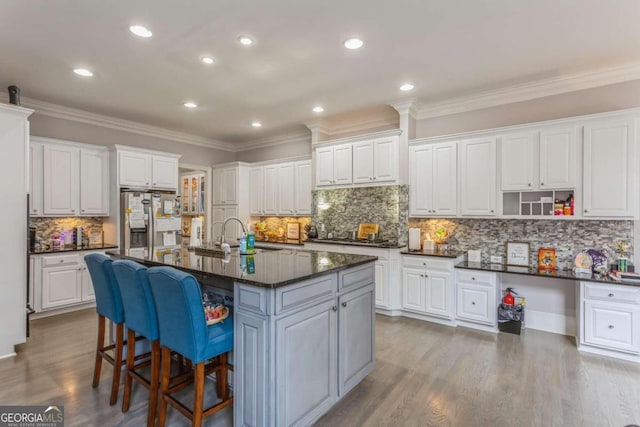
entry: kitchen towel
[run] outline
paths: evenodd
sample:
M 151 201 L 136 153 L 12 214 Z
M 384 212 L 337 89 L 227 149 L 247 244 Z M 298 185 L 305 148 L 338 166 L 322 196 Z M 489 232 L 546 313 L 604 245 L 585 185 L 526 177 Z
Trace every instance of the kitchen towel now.
M 421 247 L 420 242 L 421 233 L 421 229 L 419 228 L 409 228 L 409 250 L 412 250 L 419 251 Z

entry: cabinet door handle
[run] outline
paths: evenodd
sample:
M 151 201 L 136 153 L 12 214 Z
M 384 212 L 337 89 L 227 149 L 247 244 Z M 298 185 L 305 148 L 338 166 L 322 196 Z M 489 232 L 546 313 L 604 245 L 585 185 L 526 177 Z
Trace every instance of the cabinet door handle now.
M 332 309 L 334 312 L 337 311 L 337 306 L 333 306 Z
M 342 302 L 342 306 L 345 307 L 347 307 L 347 302 L 345 301 L 346 302 Z
M 609 297 L 614 297 L 614 294 L 613 293 L 609 293 L 608 296 Z
M 614 329 L 614 325 L 609 325 L 608 328 L 610 329 Z

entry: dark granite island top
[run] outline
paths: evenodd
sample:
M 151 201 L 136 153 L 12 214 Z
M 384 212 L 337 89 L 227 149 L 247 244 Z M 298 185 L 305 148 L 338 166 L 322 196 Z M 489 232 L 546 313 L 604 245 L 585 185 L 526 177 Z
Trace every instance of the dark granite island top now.
M 112 244 L 92 244 L 90 245 L 81 246 L 71 245 L 67 245 L 62 249 L 55 249 L 51 248 L 45 249 L 39 249 L 32 251 L 30 251 L 30 255 L 35 255 L 48 254 L 69 252 L 88 251 L 94 250 L 113 249 L 118 248 L 118 245 Z
M 237 248 L 234 248 L 229 256 L 225 259 L 202 255 L 196 255 L 195 252 L 183 249 L 168 252 L 155 250 L 150 254 L 140 249 L 107 251 L 107 254 L 115 258 L 130 259 L 149 266 L 169 265 L 193 274 L 199 281 L 206 282 L 225 280 L 273 289 L 371 262 L 376 261 L 378 257 L 319 251 L 296 249 L 273 249 L 257 248 L 254 255 L 240 255 Z

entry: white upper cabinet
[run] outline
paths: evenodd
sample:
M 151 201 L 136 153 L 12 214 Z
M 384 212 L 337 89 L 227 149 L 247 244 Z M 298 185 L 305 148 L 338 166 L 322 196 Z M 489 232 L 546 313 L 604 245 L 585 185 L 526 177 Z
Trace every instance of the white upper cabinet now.
M 333 172 L 334 168 L 333 159 L 333 147 L 321 147 L 316 150 L 316 186 L 324 186 L 333 185 Z
M 353 144 L 353 184 L 362 183 L 369 183 L 373 181 L 374 173 L 374 150 L 373 141 L 362 141 Z
M 576 187 L 576 174 L 578 155 L 576 135 L 576 130 L 573 126 L 569 128 L 563 128 L 544 130 L 540 131 L 539 170 L 539 187 L 542 190 L 553 189 L 572 189 Z
M 213 169 L 212 172 L 212 204 L 224 204 L 225 193 L 224 188 L 224 169 Z
M 177 190 L 178 186 L 178 157 L 168 155 L 164 156 L 142 152 L 124 150 L 118 149 L 119 186 L 123 187 L 142 188 L 151 188 Z
M 269 165 L 264 167 L 264 183 L 263 210 L 263 214 L 268 215 L 278 215 L 278 165 Z
M 452 143 L 444 143 L 415 146 L 410 147 L 410 216 L 456 215 L 457 209 L 457 185 L 457 175 L 456 142 Z
M 337 185 L 348 184 L 352 184 L 352 148 L 350 144 L 333 147 L 333 161 L 334 165 L 333 170 L 333 183 Z
M 45 145 L 43 149 L 44 203 L 44 215 L 63 215 L 74 216 L 78 214 L 79 209 L 78 205 L 79 157 L 79 148 L 60 145 Z
M 43 148 L 42 144 L 31 141 L 30 144 L 30 163 L 30 178 L 29 185 L 30 201 L 29 214 L 32 216 L 41 216 L 43 213 Z
M 80 215 L 86 215 L 107 216 L 109 213 L 109 159 L 108 152 L 104 150 L 100 150 L 80 149 Z
M 294 186 L 295 172 L 294 163 L 289 163 L 278 164 L 277 175 L 277 211 L 279 215 L 294 215 L 295 207 L 295 190 Z
M 460 195 L 461 211 L 462 215 L 494 216 L 496 208 L 496 137 L 486 137 L 482 138 L 460 141 L 459 146 L 459 157 Z
M 311 161 L 306 160 L 304 161 L 299 161 L 294 163 L 295 171 L 294 184 L 295 188 L 294 209 L 294 215 L 311 215 L 312 191 L 312 178 Z
M 534 168 L 537 163 L 535 154 L 536 142 L 536 133 L 527 133 L 507 135 L 500 137 L 501 169 L 501 186 L 502 190 L 530 190 L 536 187 L 534 173 Z
M 583 181 L 583 215 L 589 217 L 636 217 L 636 201 L 635 197 L 637 176 L 636 167 L 637 162 L 635 143 L 636 139 L 634 121 L 609 119 L 590 123 L 584 126 Z
M 398 137 L 390 137 L 385 139 L 376 139 L 373 143 L 373 150 L 374 154 L 373 161 L 373 181 L 378 182 L 397 181 L 398 157 Z
M 263 178 L 263 168 L 264 167 L 260 166 L 250 168 L 250 215 L 262 215 L 263 211 L 263 195 L 264 191 L 263 189 L 264 185 Z
M 230 167 L 213 169 L 212 173 L 213 195 L 213 204 L 237 204 L 238 196 L 238 192 L 239 172 L 237 167 L 234 166 Z
M 178 181 L 178 160 L 177 158 L 152 155 L 152 188 L 177 189 Z
M 149 187 L 151 184 L 151 175 L 152 161 L 150 156 L 145 153 L 138 152 L 118 151 L 119 181 L 120 186 L 131 187 Z

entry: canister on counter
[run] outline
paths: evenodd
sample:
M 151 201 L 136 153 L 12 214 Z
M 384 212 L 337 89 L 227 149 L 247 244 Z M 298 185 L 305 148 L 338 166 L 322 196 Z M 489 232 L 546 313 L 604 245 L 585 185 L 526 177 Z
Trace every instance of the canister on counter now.
M 619 257 L 618 260 L 618 271 L 621 272 L 627 272 L 628 270 L 628 258 L 624 257 Z

